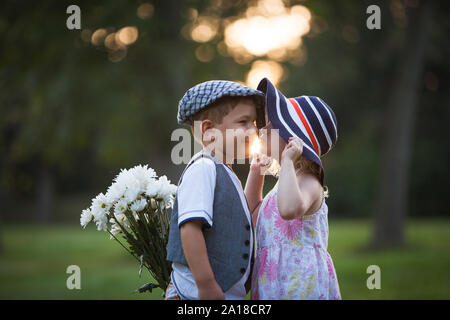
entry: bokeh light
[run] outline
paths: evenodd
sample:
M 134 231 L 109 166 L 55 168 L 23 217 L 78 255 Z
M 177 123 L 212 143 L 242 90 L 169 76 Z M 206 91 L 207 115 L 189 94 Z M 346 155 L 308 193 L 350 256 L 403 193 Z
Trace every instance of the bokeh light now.
M 108 52 L 108 59 L 112 62 L 118 62 L 122 60 L 126 57 L 127 51 L 126 47 L 118 50 L 113 50 Z
M 254 56 L 262 56 L 272 52 L 276 51 L 280 60 L 287 53 L 287 50 L 283 53 L 282 49 L 296 49 L 301 45 L 301 37 L 309 32 L 310 29 L 309 22 L 311 18 L 311 14 L 307 8 L 301 5 L 296 5 L 290 8 L 286 8 L 281 0 L 268 0 L 266 1 L 259 1 L 256 6 L 250 7 L 247 10 L 244 17 L 238 19 L 228 24 L 225 29 L 225 42 L 235 55 L 240 55 L 243 49 L 248 53 Z
M 279 63 L 271 61 L 258 60 L 252 63 L 251 69 L 247 75 L 246 81 L 246 85 L 253 88 L 256 88 L 260 80 L 267 76 L 275 86 L 283 79 L 284 73 L 283 67 Z
M 106 29 L 102 28 L 98 29 L 92 34 L 91 41 L 92 44 L 97 45 L 97 46 L 102 44 L 107 34 L 107 33 Z
M 118 50 L 120 47 L 124 47 L 122 43 L 115 41 L 116 33 L 111 33 L 107 35 L 104 41 L 104 44 L 107 49 L 114 50 Z
M 104 28 L 100 28 L 94 31 L 91 36 L 91 31 L 88 29 L 81 31 L 81 37 L 83 41 L 90 41 L 94 45 L 99 46 L 103 44 L 108 51 L 108 59 L 113 62 L 118 62 L 122 60 L 126 57 L 127 53 L 127 47 L 137 41 L 138 35 L 138 29 L 134 26 L 127 26 L 120 29 L 116 32 L 114 32 L 115 28 L 113 27 Z
M 141 19 L 147 19 L 151 17 L 153 15 L 154 11 L 154 7 L 152 4 L 148 3 L 142 3 L 137 9 L 137 16 Z
M 290 7 L 286 6 L 282 0 L 259 0 L 253 5 L 249 6 L 242 15 L 225 19 L 222 22 L 224 33 L 224 41 L 217 45 L 218 52 L 224 56 L 231 56 L 239 64 L 252 64 L 251 68 L 246 77 L 246 84 L 254 88 L 263 77 L 267 77 L 276 84 L 286 78 L 286 72 L 280 63 L 287 61 L 299 66 L 305 63 L 307 56 L 302 46 L 302 37 L 310 32 L 311 13 L 305 6 L 297 5 Z M 255 58 L 266 59 L 254 61 Z
M 289 62 L 300 67 L 306 62 L 307 56 L 306 52 L 302 45 L 302 37 L 310 32 L 314 21 L 310 10 L 302 5 L 287 6 L 282 0 L 261 0 L 249 2 L 249 7 L 239 14 L 219 19 L 215 10 L 226 6 L 224 1 L 218 0 L 210 7 L 201 12 L 194 8 L 189 8 L 181 14 L 189 21 L 181 29 L 181 33 L 184 38 L 203 44 L 196 48 L 195 55 L 199 62 L 210 62 L 216 52 L 224 57 L 232 57 L 236 63 L 243 65 L 252 64 L 245 81 L 246 85 L 254 86 L 262 77 L 269 77 L 275 84 L 287 78 L 286 71 L 280 63 Z M 314 27 L 314 36 L 327 29 L 326 21 L 318 19 Z M 359 36 L 348 32 L 344 35 L 351 41 L 359 41 Z M 222 38 L 215 42 L 218 38 Z
M 214 57 L 214 50 L 210 45 L 204 44 L 205 45 L 201 45 L 196 49 L 195 54 L 197 59 L 202 62 L 210 62 Z
M 190 33 L 191 39 L 197 42 L 204 43 L 212 40 L 216 35 L 218 30 L 218 26 L 219 18 L 210 16 L 205 16 L 197 19 L 191 29 Z
M 118 38 L 117 39 L 125 45 L 130 45 L 134 43 L 137 40 L 138 36 L 138 30 L 136 27 L 132 26 L 128 26 L 121 29 L 117 32 L 118 36 Z
M 89 43 L 91 40 L 92 35 L 92 31 L 89 29 L 83 29 L 81 32 L 81 39 L 85 42 Z

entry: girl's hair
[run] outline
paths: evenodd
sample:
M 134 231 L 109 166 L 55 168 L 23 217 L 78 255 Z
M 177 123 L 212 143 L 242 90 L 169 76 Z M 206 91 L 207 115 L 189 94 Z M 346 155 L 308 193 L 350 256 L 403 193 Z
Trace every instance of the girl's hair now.
M 322 168 L 314 162 L 304 157 L 300 157 L 294 165 L 295 171 L 297 175 L 301 172 L 308 173 L 313 175 L 320 181 L 321 172 Z M 278 178 L 279 174 L 281 168 L 279 162 L 274 159 L 272 159 L 271 163 L 267 171 L 271 174 Z M 324 186 L 324 195 L 327 199 L 329 196 L 328 187 Z
M 294 165 L 294 166 L 297 176 L 300 172 L 312 174 L 313 175 L 320 181 L 320 179 L 322 168 L 316 163 L 304 157 L 300 157 L 299 159 Z M 323 187 L 324 191 L 324 197 L 327 198 L 329 197 L 329 193 L 327 185 Z
M 322 170 L 319 165 L 318 165 L 314 162 L 304 157 L 300 157 L 296 162 L 294 165 L 295 170 L 297 175 L 300 172 L 312 174 L 320 180 L 321 170 Z

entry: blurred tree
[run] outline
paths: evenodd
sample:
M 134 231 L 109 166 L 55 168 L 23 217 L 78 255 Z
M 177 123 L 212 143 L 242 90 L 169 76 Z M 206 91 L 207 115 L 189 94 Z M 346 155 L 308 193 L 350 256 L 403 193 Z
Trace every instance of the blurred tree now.
M 257 1 L 185 0 L 156 1 L 144 0 L 80 1 L 82 30 L 67 30 L 66 25 L 68 0 L 55 2 L 0 1 L 0 110 L 0 182 L 2 221 L 18 217 L 19 212 L 31 212 L 36 220 L 52 221 L 51 205 L 63 195 L 83 194 L 84 204 L 72 212 L 88 205 L 88 194 L 95 194 L 104 188 L 121 168 L 145 162 L 175 181 L 182 169 L 169 162 L 171 146 L 170 133 L 179 126 L 176 122 L 177 104 L 186 89 L 200 82 L 212 79 L 244 80 L 254 61 L 269 57 L 254 57 L 248 62 L 238 62 L 224 50 L 224 25 L 236 17 L 243 17 L 246 9 Z M 339 140 L 337 146 L 324 160 L 331 195 L 330 210 L 334 216 L 366 217 L 372 213 L 376 196 L 377 157 L 391 153 L 384 141 L 391 141 L 378 135 L 385 120 L 380 106 L 387 106 L 387 113 L 401 107 L 394 102 L 407 93 L 407 114 L 419 98 L 409 94 L 413 90 L 426 97 L 426 108 L 418 106 L 416 111 L 425 121 L 418 123 L 421 133 L 414 141 L 412 153 L 406 145 L 400 158 L 384 159 L 384 177 L 379 180 L 380 199 L 391 197 L 390 201 L 378 200 L 376 213 L 385 212 L 385 217 L 378 215 L 378 230 L 392 229 L 389 233 L 396 233 L 398 229 L 388 225 L 394 199 L 404 197 L 405 184 L 410 186 L 411 198 L 400 200 L 395 206 L 409 205 L 408 215 L 449 215 L 449 209 L 441 200 L 446 196 L 446 174 L 450 157 L 445 120 L 450 111 L 443 102 L 449 99 L 447 87 L 450 67 L 448 60 L 448 6 L 446 1 L 439 2 L 430 52 L 426 86 L 420 88 L 421 72 L 413 62 L 424 60 L 416 56 L 420 32 L 417 28 L 417 39 L 408 40 L 413 51 L 401 47 L 406 33 L 411 35 L 421 22 L 413 16 L 409 17 L 408 31 L 403 32 L 392 13 L 402 14 L 404 6 L 426 2 L 401 0 L 383 1 L 303 1 L 285 0 L 286 7 L 298 4 L 305 5 L 312 13 L 310 34 L 302 39 L 302 49 L 295 61 L 276 61 L 283 67 L 285 78 L 278 87 L 288 96 L 307 94 L 320 96 L 335 109 L 338 120 Z M 218 34 L 207 43 L 192 41 L 185 26 L 197 23 L 201 16 L 219 17 Z M 135 26 L 138 31 L 138 39 L 123 50 L 112 49 L 105 44 L 125 26 Z M 369 4 L 379 4 L 382 14 L 382 30 L 374 31 L 366 29 L 366 9 Z M 404 142 L 411 144 L 412 124 L 399 123 L 403 138 L 396 136 L 396 143 Z M 415 175 L 407 179 L 408 168 L 400 166 L 409 152 Z M 397 174 L 396 186 L 390 185 L 389 164 L 396 160 Z M 102 29 L 105 34 L 97 41 L 92 41 L 93 34 Z M 197 54 L 203 50 L 209 54 L 208 59 L 200 61 Z M 395 134 L 392 124 L 386 124 L 386 135 Z M 388 192 L 391 187 L 400 190 L 397 197 Z M 390 103 L 386 105 L 386 92 L 391 92 Z M 34 202 L 36 210 L 22 204 Z M 410 71 L 402 59 L 412 62 Z M 437 149 L 440 156 L 429 158 Z M 396 72 L 394 66 L 396 57 L 399 62 Z M 140 17 L 136 12 L 144 5 Z M 386 237 L 381 230 L 378 237 Z M 245 180 L 245 173 L 239 177 Z
M 120 168 L 147 162 L 166 165 L 171 131 L 175 125 L 177 99 L 184 91 L 186 70 L 180 30 L 183 23 L 180 13 L 182 9 L 180 2 L 172 0 L 146 5 L 157 13 L 142 19 L 137 16 L 137 9 L 142 3 L 115 0 L 106 6 L 101 1 L 87 1 L 78 3 L 81 9 L 82 30 L 68 30 L 65 25 L 66 11 L 69 1 L 41 4 L 7 0 L 0 5 L 0 31 L 4 36 L 0 56 L 0 105 L 6 116 L 0 120 L 1 138 L 1 189 L 12 209 L 19 198 L 31 196 L 35 200 L 34 220 L 43 223 L 52 221 L 57 193 L 103 185 L 110 181 Z M 137 43 L 127 47 L 127 56 L 120 61 L 115 60 L 117 52 L 106 47 L 106 42 L 90 43 L 93 31 L 103 28 L 112 35 L 121 28 L 136 25 L 139 32 Z
M 419 101 L 425 61 L 425 52 L 431 19 L 432 5 L 430 1 L 425 1 L 417 8 L 408 8 L 408 25 L 405 29 L 405 45 L 399 53 L 395 76 L 392 80 L 392 88 L 386 106 L 384 120 L 385 125 L 381 153 L 381 168 L 377 202 L 375 209 L 375 228 L 372 242 L 372 246 L 383 246 L 402 245 L 405 241 L 405 220 L 408 212 L 407 199 L 411 158 L 411 149 L 416 111 Z

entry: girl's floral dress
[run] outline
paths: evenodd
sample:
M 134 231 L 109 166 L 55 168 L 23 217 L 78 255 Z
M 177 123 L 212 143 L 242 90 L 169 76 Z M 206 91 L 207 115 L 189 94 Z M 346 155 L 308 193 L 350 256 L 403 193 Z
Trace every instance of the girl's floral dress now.
M 328 222 L 327 218 L 328 208 L 324 200 L 319 210 L 314 214 L 291 220 L 283 220 L 278 212 L 277 203 L 277 185 L 265 198 L 261 206 L 256 227 L 256 235 L 257 245 L 255 263 L 252 278 L 252 289 L 251 298 L 256 300 L 273 299 L 341 299 L 338 282 L 332 260 L 327 250 L 328 238 Z

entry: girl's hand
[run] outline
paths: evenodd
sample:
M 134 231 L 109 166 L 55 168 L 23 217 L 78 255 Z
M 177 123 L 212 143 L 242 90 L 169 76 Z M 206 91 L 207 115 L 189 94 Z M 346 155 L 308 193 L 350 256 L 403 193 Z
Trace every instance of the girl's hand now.
M 270 167 L 271 161 L 270 157 L 267 156 L 263 154 L 256 153 L 252 159 L 250 166 L 250 170 L 253 171 L 259 171 L 261 175 L 264 175 L 265 171 Z
M 294 163 L 299 159 L 302 154 L 303 150 L 303 142 L 300 138 L 296 137 L 290 137 L 288 143 L 285 147 L 283 151 L 281 156 L 281 160 L 290 160 Z

